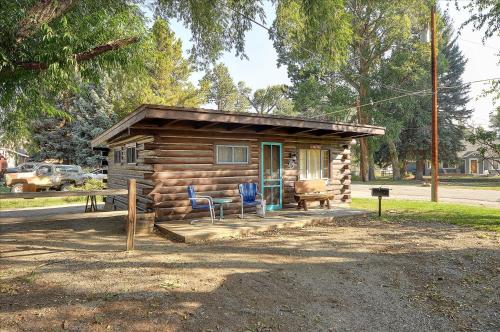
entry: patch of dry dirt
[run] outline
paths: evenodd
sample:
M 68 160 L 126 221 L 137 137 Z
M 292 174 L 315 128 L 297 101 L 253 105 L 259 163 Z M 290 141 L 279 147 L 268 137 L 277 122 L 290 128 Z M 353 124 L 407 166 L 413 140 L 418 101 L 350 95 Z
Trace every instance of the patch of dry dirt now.
M 156 235 L 138 238 L 136 252 L 124 253 L 125 237 L 118 222 L 102 220 L 42 223 L 0 224 L 0 331 L 7 331 L 102 331 L 247 331 L 444 330 L 500 330 L 499 277 L 500 273 L 500 242 L 497 234 L 449 225 L 422 223 L 384 224 L 367 219 L 359 218 L 292 230 L 282 230 L 231 240 L 191 245 L 173 243 Z

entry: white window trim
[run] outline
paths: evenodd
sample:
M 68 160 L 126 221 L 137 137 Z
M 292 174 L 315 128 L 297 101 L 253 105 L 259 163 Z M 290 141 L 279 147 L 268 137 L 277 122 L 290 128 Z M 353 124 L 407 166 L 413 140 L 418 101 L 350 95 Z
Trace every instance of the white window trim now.
M 469 174 L 479 174 L 477 175 L 482 174 L 479 171 L 479 162 L 478 158 L 469 158 Z M 474 159 L 477 163 L 477 173 L 472 173 L 471 164 L 471 163 Z M 484 169 L 484 165 L 483 163 L 483 167 Z M 484 173 L 484 170 L 483 171 Z
M 221 144 L 216 144 L 215 147 L 215 154 L 216 152 L 215 160 L 216 164 L 227 165 L 245 165 L 250 163 L 250 158 L 249 153 L 250 155 L 250 149 L 248 145 L 241 145 Z M 229 147 L 233 148 L 232 150 L 233 155 L 232 156 L 233 162 L 220 162 L 219 159 L 219 152 L 218 154 L 219 147 Z M 245 162 L 234 162 L 234 150 L 235 146 L 237 148 L 245 148 L 247 152 L 246 154 L 247 156 L 247 161 Z

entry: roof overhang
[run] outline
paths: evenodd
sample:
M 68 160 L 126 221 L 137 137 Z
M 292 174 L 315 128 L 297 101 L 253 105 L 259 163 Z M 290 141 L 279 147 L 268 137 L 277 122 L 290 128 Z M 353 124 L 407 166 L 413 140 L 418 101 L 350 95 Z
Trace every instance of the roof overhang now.
M 113 126 L 91 141 L 93 147 L 105 144 L 119 136 L 127 135 L 131 136 L 141 133 L 151 132 L 155 130 L 165 130 L 184 129 L 203 131 L 241 132 L 249 133 L 320 137 L 339 136 L 345 138 L 355 138 L 381 135 L 385 134 L 385 127 L 347 123 L 312 120 L 309 119 L 247 113 L 232 113 L 221 111 L 195 108 L 174 107 L 144 104 Z

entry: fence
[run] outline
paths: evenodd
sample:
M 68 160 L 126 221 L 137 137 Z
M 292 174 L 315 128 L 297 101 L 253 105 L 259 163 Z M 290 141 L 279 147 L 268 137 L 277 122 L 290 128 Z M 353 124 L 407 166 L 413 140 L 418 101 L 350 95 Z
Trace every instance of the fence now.
M 128 179 L 127 189 L 113 189 L 95 190 L 51 192 L 53 191 L 37 192 L 9 193 L 0 194 L 0 200 L 5 199 L 28 199 L 54 197 L 66 197 L 85 196 L 89 197 L 102 196 L 109 196 L 128 195 L 128 211 L 115 211 L 111 213 L 103 212 L 85 214 L 89 217 L 127 215 L 127 233 L 126 250 L 129 251 L 134 249 L 135 243 L 135 235 L 137 218 L 136 211 L 136 199 L 136 179 Z M 37 217 L 26 217 L 26 220 L 31 220 L 37 218 L 49 221 L 54 220 L 59 220 L 62 218 L 75 219 L 73 214 L 70 216 L 66 214 L 56 214 L 51 216 Z M 81 217 L 81 215 L 77 215 L 77 217 Z

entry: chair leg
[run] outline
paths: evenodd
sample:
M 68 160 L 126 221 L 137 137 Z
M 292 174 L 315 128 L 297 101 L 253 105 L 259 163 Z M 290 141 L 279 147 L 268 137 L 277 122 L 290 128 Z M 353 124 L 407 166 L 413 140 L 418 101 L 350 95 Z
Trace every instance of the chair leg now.
M 241 219 L 245 218 L 244 217 L 244 206 L 242 201 L 241 208 Z
M 214 208 L 212 207 L 208 210 L 210 211 L 211 223 L 214 224 L 215 215 Z

